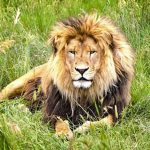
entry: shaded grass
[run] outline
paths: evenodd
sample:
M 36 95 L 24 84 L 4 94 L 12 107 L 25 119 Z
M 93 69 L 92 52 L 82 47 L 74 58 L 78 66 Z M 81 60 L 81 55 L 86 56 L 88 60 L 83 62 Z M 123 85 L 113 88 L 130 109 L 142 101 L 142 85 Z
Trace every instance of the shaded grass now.
M 150 134 L 150 111 L 149 109 L 150 105 L 146 99 L 144 99 L 129 107 L 126 111 L 120 123 L 116 124 L 113 128 L 109 128 L 105 126 L 91 128 L 90 132 L 86 134 L 80 135 L 76 135 L 74 140 L 69 142 L 62 138 L 57 138 L 53 135 L 54 131 L 47 125 L 42 123 L 41 118 L 42 120 L 42 115 L 41 111 L 37 112 L 33 115 L 29 111 L 25 111 L 19 107 L 22 101 L 14 101 L 3 103 L 0 108 L 0 112 L 3 114 L 0 119 L 1 125 L 0 132 L 3 136 L 1 142 L 11 149 L 42 149 L 70 149 L 68 148 L 77 149 L 108 149 L 148 149 L 150 145 L 148 141 Z M 13 134 L 8 125 L 6 125 L 10 122 L 18 124 L 21 129 L 21 134 Z
M 47 61 L 51 52 L 51 48 L 45 44 L 48 38 L 48 34 L 52 26 L 57 20 L 65 18 L 69 16 L 76 16 L 83 11 L 90 12 L 96 11 L 100 14 L 109 16 L 122 28 L 134 49 L 136 53 L 135 74 L 135 78 L 132 87 L 132 102 L 127 110 L 124 111 L 123 117 L 120 123 L 116 124 L 112 129 L 104 126 L 92 128 L 89 132 L 83 135 L 76 135 L 74 141 L 68 141 L 63 138 L 57 139 L 54 135 L 53 130 L 47 125 L 42 123 L 42 111 L 38 111 L 34 114 L 32 114 L 28 111 L 24 111 L 24 109 L 20 109 L 20 104 L 24 103 L 21 99 L 16 101 L 7 101 L 0 105 L 0 149 L 11 149 L 15 150 L 28 149 L 38 149 L 42 150 L 47 149 L 86 149 L 94 150 L 105 149 L 141 149 L 148 150 L 150 147 L 149 137 L 150 137 L 150 63 L 150 46 L 149 42 L 150 38 L 150 29 L 149 25 L 150 17 L 148 10 L 149 10 L 149 2 L 140 0 L 139 1 L 129 0 L 125 3 L 122 1 L 115 1 L 111 0 L 107 1 L 91 0 L 92 1 L 84 0 L 45 0 L 41 1 L 35 0 L 36 1 L 28 0 L 24 1 L 20 0 L 8 1 L 0 0 L 0 41 L 13 40 L 15 41 L 13 45 L 5 50 L 6 54 L 0 52 L 0 89 L 18 77 L 24 74 L 34 66 L 36 66 Z M 12 133 L 9 123 L 17 123 L 21 130 L 21 134 Z M 16 25 L 14 25 L 14 20 L 18 9 L 20 9 L 21 14 Z

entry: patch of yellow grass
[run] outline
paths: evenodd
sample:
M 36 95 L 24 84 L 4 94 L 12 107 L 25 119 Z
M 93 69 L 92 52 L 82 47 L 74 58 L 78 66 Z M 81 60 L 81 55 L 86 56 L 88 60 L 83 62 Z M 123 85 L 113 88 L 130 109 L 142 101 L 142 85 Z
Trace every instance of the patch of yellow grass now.
M 6 51 L 7 50 L 13 46 L 15 42 L 15 40 L 11 40 L 7 39 L 4 41 L 0 41 L 0 53 L 4 53 L 5 55 Z

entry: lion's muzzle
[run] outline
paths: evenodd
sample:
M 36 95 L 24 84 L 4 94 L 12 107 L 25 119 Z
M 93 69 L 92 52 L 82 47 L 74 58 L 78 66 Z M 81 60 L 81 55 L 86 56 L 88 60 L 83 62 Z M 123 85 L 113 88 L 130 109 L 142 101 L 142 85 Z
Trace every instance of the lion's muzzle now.
M 91 85 L 92 84 L 92 80 L 88 78 L 89 77 L 85 75 L 88 73 L 89 67 L 83 67 L 77 66 L 79 67 L 75 67 L 75 71 L 78 73 L 79 77 L 78 79 L 74 80 L 73 81 L 73 85 L 77 88 L 89 88 Z

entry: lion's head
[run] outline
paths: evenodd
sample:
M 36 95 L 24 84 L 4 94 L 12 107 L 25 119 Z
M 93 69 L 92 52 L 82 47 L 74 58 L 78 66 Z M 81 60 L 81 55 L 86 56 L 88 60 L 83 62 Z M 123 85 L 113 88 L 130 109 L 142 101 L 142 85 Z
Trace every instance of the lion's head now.
M 43 79 L 43 88 L 46 92 L 47 87 L 52 83 L 57 86 L 61 93 L 71 99 L 76 99 L 79 97 L 86 97 L 94 99 L 96 97 L 100 97 L 109 90 L 110 87 L 115 85 L 120 76 L 127 72 L 132 79 L 133 69 L 133 56 L 132 51 L 124 36 L 118 28 L 107 18 L 99 17 L 95 14 L 93 15 L 84 15 L 77 18 L 69 18 L 68 20 L 60 22 L 54 27 L 51 33 L 50 43 L 52 44 L 53 50 L 53 54 L 49 61 L 49 65 L 47 69 L 45 77 Z

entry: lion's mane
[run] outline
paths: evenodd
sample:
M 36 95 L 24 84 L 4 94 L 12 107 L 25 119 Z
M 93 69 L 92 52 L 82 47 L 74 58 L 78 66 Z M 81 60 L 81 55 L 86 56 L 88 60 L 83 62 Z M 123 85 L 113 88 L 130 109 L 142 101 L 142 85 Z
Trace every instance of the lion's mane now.
M 111 113 L 114 117 L 114 121 L 120 117 L 116 116 L 115 115 L 116 110 L 120 116 L 123 109 L 129 103 L 130 99 L 130 87 L 134 72 L 133 66 L 134 60 L 134 54 L 132 49 L 126 39 L 124 35 L 116 25 L 109 19 L 105 17 L 100 17 L 96 14 L 92 15 L 83 15 L 77 18 L 70 18 L 64 21 L 58 22 L 54 27 L 51 33 L 49 41 L 53 49 L 53 53 L 48 63 L 48 65 L 45 69 L 45 73 L 42 79 L 42 88 L 47 97 L 45 108 L 45 120 L 52 120 L 55 116 L 59 116 L 63 118 L 67 118 L 67 117 L 73 121 L 73 123 L 79 123 L 80 115 L 86 116 L 86 118 L 90 118 L 90 116 L 103 117 Z M 104 51 L 103 55 L 101 57 L 101 62 L 99 72 L 94 79 L 92 86 L 88 89 L 79 89 L 74 87 L 67 67 L 65 64 L 64 49 L 66 44 L 70 39 L 75 37 L 79 35 L 82 36 L 88 36 L 93 38 L 99 45 Z M 98 106 L 96 108 L 95 104 Z

